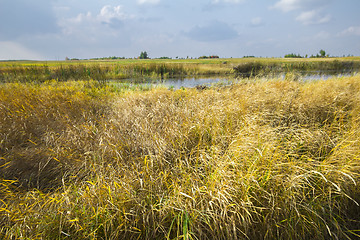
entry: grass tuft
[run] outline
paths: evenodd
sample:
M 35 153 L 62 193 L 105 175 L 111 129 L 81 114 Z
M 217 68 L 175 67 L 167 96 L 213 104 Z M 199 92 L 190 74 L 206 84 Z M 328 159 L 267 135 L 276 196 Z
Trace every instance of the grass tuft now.
M 48 81 L 41 84 L 6 83 L 0 86 L 0 237 L 10 239 L 311 239 L 355 239 L 359 234 L 360 127 L 360 76 L 355 76 L 314 82 L 282 81 L 277 79 L 248 81 L 221 88 L 168 90 L 164 88 L 122 91 L 113 86 L 91 81 L 64 82 Z

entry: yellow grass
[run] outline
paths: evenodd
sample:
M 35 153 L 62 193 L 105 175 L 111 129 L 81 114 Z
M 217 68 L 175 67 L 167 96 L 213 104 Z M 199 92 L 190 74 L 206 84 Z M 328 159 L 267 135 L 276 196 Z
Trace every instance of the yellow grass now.
M 360 76 L 336 78 L 325 81 L 304 83 L 274 79 L 240 83 L 233 86 L 203 90 L 189 89 L 173 91 L 159 88 L 148 91 L 121 91 L 92 82 L 45 83 L 40 85 L 30 84 L 4 84 L 0 86 L 0 162 L 1 168 L 0 197 L 0 236 L 9 239 L 306 239 L 357 238 L 360 228 L 359 216 L 360 130 Z

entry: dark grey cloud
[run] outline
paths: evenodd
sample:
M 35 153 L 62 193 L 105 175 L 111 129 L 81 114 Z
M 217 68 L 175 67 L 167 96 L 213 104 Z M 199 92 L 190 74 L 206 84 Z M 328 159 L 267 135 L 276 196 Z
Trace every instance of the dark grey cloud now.
M 38 0 L 34 1 L 22 0 L 0 0 L 0 40 L 11 40 L 24 35 L 32 35 L 41 34 L 54 33 L 59 31 L 53 11 L 52 4 L 52 0 Z
M 184 34 L 189 38 L 197 41 L 208 42 L 226 40 L 233 39 L 237 37 L 238 35 L 237 31 L 230 26 L 226 23 L 218 21 L 213 21 L 209 24 L 204 26 L 196 26 L 186 33 Z

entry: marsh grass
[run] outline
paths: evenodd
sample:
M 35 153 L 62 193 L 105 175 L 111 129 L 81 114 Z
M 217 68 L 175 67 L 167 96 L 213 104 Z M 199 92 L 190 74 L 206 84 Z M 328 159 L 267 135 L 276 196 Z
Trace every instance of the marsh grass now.
M 1 179 L 0 236 L 10 239 L 309 239 L 354 239 L 359 236 L 359 193 L 360 80 L 358 76 L 307 83 L 276 80 L 244 82 L 230 86 L 205 89 L 183 89 L 174 91 L 158 88 L 145 91 L 120 91 L 113 87 L 92 81 L 59 83 L 52 81 L 41 84 L 2 84 L 0 90 Z
M 292 72 L 307 74 L 307 73 L 328 74 L 334 75 L 338 74 L 359 72 L 360 67 L 360 63 L 356 59 L 352 60 L 340 59 L 323 59 L 319 60 L 307 59 L 303 59 L 301 60 L 290 60 L 286 61 L 272 60 L 263 61 L 265 60 L 256 60 L 243 62 L 234 67 L 234 72 L 236 76 L 241 77 L 254 77 L 267 76 L 282 73 L 294 73 Z
M 337 74 L 358 72 L 360 68 L 359 58 L 332 58 L 310 59 L 266 59 L 262 58 L 244 59 L 199 59 L 165 60 L 154 59 L 138 60 L 100 61 L 76 61 L 44 62 L 29 62 L 25 61 L 13 62 L 0 62 L 0 83 L 15 82 L 27 83 L 31 82 L 40 83 L 54 79 L 58 81 L 73 81 L 96 80 L 103 84 L 108 80 L 121 80 L 127 83 L 130 79 L 134 79 L 139 83 L 144 83 L 150 79 L 153 81 L 160 79 L 207 76 L 232 76 L 244 78 L 270 76 L 276 77 L 280 74 L 295 72 L 302 73 L 331 74 L 335 75 Z
M 47 63 L 41 64 L 24 64 L 18 63 L 14 65 L 8 65 L 0 66 L 0 82 L 4 83 L 13 82 L 29 83 L 30 82 L 40 83 L 52 80 L 63 81 L 73 81 L 96 80 L 103 83 L 107 80 L 121 80 L 125 81 L 131 79 L 135 79 L 139 82 L 144 82 L 144 79 L 164 79 L 176 77 L 193 76 L 206 76 L 218 74 L 227 75 L 231 73 L 232 69 L 227 66 L 210 64 L 192 63 L 165 62 L 145 61 L 119 63 L 111 62 L 100 63 L 94 62 L 82 62 L 69 64 L 65 62 L 51 65 Z

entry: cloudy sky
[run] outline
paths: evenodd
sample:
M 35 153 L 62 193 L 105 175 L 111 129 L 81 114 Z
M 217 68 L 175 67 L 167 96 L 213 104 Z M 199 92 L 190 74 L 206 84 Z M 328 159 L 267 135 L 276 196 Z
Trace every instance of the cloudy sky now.
M 330 55 L 340 56 L 349 54 L 360 56 L 360 0 L 354 0 L 76 0 L 0 0 L 0 59 L 62 60 L 66 58 L 87 58 L 113 56 L 136 57 L 143 51 L 147 51 L 150 57 L 198 57 L 202 55 L 218 55 L 222 57 L 241 57 L 249 55 L 268 57 L 280 57 L 288 53 L 316 54 L 323 48 Z

